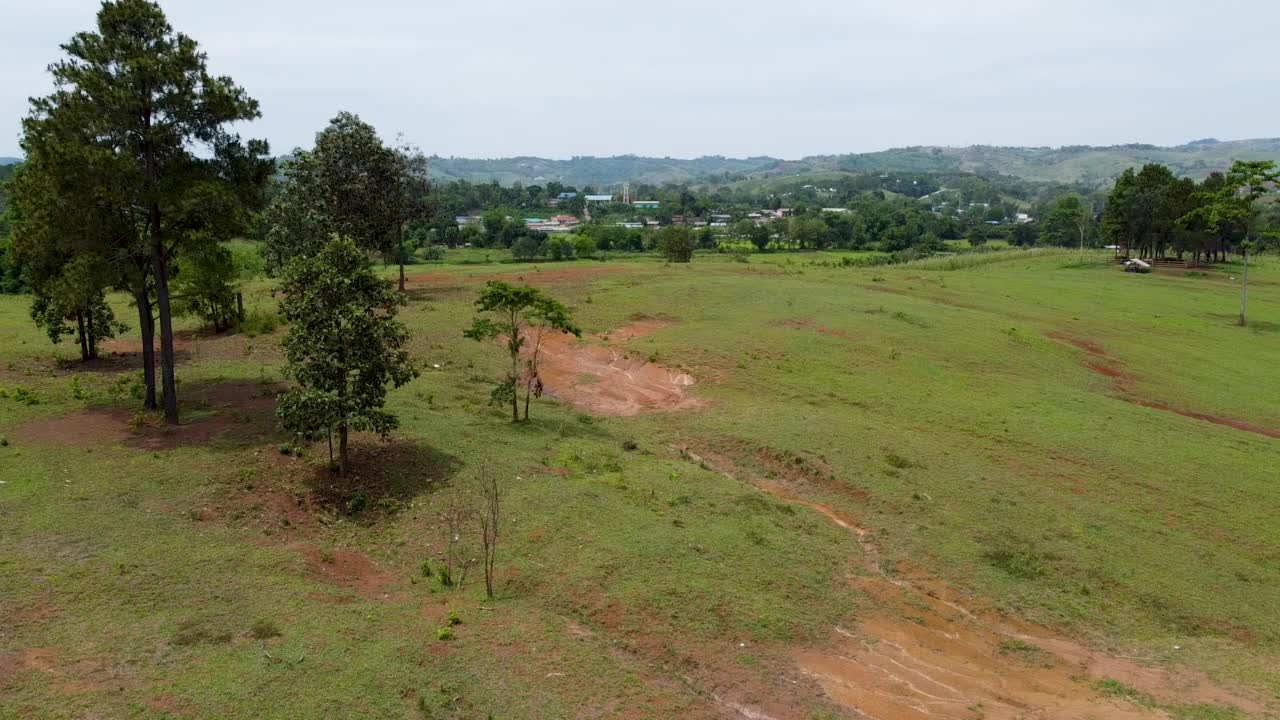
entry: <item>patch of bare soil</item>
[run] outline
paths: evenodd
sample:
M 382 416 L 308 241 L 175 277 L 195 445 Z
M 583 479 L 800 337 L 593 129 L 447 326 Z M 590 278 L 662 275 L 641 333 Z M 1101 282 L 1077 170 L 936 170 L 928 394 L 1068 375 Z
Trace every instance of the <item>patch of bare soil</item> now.
M 0 651 L 0 689 L 5 688 L 24 674 L 33 672 L 41 675 L 44 682 L 60 693 L 70 695 L 99 691 L 122 690 L 135 684 L 132 675 L 112 665 L 97 660 L 85 658 L 70 660 L 60 657 L 55 648 L 37 647 L 11 652 Z
M 198 416 L 175 427 L 165 426 L 161 419 L 118 408 L 93 408 L 55 417 L 34 420 L 16 429 L 12 435 L 21 442 L 84 448 L 103 445 L 122 444 L 136 449 L 153 451 L 209 444 L 216 441 L 260 442 L 273 432 L 275 400 L 281 386 L 247 382 L 233 382 L 188 388 L 183 397 L 183 412 L 188 416 Z
M 548 392 L 559 399 L 593 414 L 611 416 L 633 416 L 644 412 L 684 410 L 701 406 L 704 402 L 690 395 L 688 390 L 694 383 L 693 377 L 687 373 L 665 367 L 627 351 L 590 342 L 583 342 L 570 335 L 556 333 L 544 338 L 539 357 L 539 375 Z M 622 343 L 649 334 L 666 325 L 660 321 L 646 320 L 622 327 L 602 336 Z
M 1143 397 L 1135 388 L 1136 379 L 1125 370 L 1122 362 L 1112 357 L 1096 342 L 1059 332 L 1050 332 L 1049 337 L 1077 348 L 1090 356 L 1083 363 L 1085 367 L 1112 380 L 1114 390 L 1123 400 L 1139 406 L 1171 413 L 1185 417 L 1273 438 L 1280 439 L 1280 429 L 1268 427 L 1240 419 L 1199 412 Z
M 850 533 L 862 548 L 865 572 L 851 575 L 850 584 L 875 602 L 850 629 L 835 627 L 825 645 L 794 650 L 793 657 L 801 671 L 819 683 L 830 699 L 864 718 L 880 720 L 1063 718 L 1113 718 L 1124 720 L 1168 717 L 1161 711 L 1100 693 L 1093 684 L 1106 678 L 1122 682 L 1164 703 L 1231 705 L 1255 714 L 1266 708 L 1258 702 L 1214 685 L 1202 673 L 1146 666 L 1134 660 L 1098 652 L 1044 628 L 1021 623 L 998 614 L 966 608 L 955 593 L 934 578 L 889 576 L 880 566 L 878 548 L 855 519 L 797 494 L 789 486 L 746 475 L 741 478 L 786 502 L 807 506 Z M 682 455 L 732 477 L 739 476 L 724 457 L 711 454 L 699 455 L 682 447 Z
M 811 329 L 820 334 L 839 338 L 850 341 L 856 341 L 858 338 L 852 334 L 842 330 L 815 323 L 811 318 L 801 318 L 800 319 L 790 320 L 782 322 L 781 325 L 791 329 Z
M 355 592 L 363 598 L 387 602 L 394 600 L 394 595 L 389 589 L 396 577 L 360 552 L 344 549 L 324 550 L 311 545 L 302 545 L 299 550 L 307 562 L 310 572 L 316 577 L 326 582 Z

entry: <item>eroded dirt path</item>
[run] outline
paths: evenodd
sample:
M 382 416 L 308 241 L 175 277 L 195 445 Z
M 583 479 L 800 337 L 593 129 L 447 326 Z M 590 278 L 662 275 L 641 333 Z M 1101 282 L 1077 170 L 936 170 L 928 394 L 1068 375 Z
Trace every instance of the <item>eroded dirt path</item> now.
M 870 610 L 859 613 L 856 624 L 834 627 L 825 645 L 795 649 L 793 658 L 803 672 L 818 681 L 830 699 L 861 717 L 877 720 L 920 720 L 927 719 L 986 720 L 1102 718 L 1128 720 L 1169 717 L 1164 711 L 1126 698 L 1105 695 L 1096 684 L 1106 679 L 1124 684 L 1162 704 L 1210 704 L 1234 706 L 1254 714 L 1266 709 L 1256 701 L 1215 686 L 1202 673 L 1150 667 L 1136 661 L 1099 652 L 1051 631 L 991 612 L 967 608 L 953 590 L 928 576 L 889 575 L 881 568 L 878 549 L 868 533 L 855 519 L 823 504 L 804 498 L 789 487 L 738 471 L 732 460 L 708 451 L 697 453 L 681 446 L 681 455 L 727 476 L 743 480 L 784 501 L 811 508 L 836 525 L 849 531 L 861 547 L 861 566 L 849 575 L 849 585 L 872 601 Z
M 1108 354 L 1105 349 L 1093 341 L 1059 332 L 1051 332 L 1048 337 L 1072 346 L 1085 353 L 1087 358 L 1083 363 L 1089 369 L 1112 380 L 1113 388 L 1122 400 L 1136 405 L 1179 415 L 1188 418 L 1273 438 L 1280 439 L 1280 429 L 1268 427 L 1240 419 L 1199 412 L 1144 397 L 1134 388 L 1135 380 L 1126 370 L 1122 362 Z
M 650 411 L 674 411 L 702 406 L 703 402 L 688 392 L 695 380 L 687 373 L 660 365 L 625 349 L 625 342 L 651 334 L 669 324 L 661 321 L 646 320 L 633 323 L 595 338 L 581 341 L 570 335 L 555 333 L 544 338 L 540 351 L 539 374 L 548 392 L 558 399 L 590 413 L 609 416 L 630 416 Z M 609 341 L 613 346 L 602 345 L 597 341 Z

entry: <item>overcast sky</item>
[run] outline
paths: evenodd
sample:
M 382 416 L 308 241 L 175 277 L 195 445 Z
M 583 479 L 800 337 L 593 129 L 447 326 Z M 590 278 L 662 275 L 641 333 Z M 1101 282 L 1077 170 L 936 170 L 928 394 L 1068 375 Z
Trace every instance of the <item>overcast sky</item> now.
M 242 132 L 269 140 L 277 153 L 305 144 L 339 110 L 355 111 L 389 139 L 400 133 L 429 153 L 473 157 L 637 154 L 682 157 L 708 154 L 781 156 L 870 151 L 907 145 L 1180 143 L 1199 138 L 1239 139 L 1280 135 L 1280 64 L 1273 53 L 1280 4 L 1270 0 L 1054 1 L 954 0 L 649 0 L 645 2 L 447 0 L 163 0 L 171 24 L 195 38 L 209 54 L 212 71 L 230 75 L 262 103 L 263 118 Z M 0 0 L 0 155 L 17 155 L 19 126 L 29 96 L 48 93 L 52 85 L 45 69 L 72 33 L 92 27 L 98 3 L 87 0 Z

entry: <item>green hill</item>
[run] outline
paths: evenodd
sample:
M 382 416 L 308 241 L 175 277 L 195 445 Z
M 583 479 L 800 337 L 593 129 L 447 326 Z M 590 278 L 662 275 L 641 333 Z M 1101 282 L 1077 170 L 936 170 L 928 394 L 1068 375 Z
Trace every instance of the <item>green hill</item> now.
M 607 187 L 627 182 L 659 184 L 669 182 L 697 184 L 728 181 L 741 182 L 815 174 L 882 172 L 958 173 L 1012 176 L 1031 180 L 1104 186 L 1126 168 L 1153 162 L 1162 163 L 1181 175 L 1200 178 L 1215 170 L 1224 170 L 1236 159 L 1270 159 L 1280 161 L 1280 138 L 1233 141 L 1201 140 L 1174 147 L 1135 144 L 1111 146 L 1017 147 L 977 146 L 959 147 L 917 146 L 870 153 L 812 156 L 797 160 L 784 160 L 765 156 L 737 159 L 713 155 L 694 159 L 656 158 L 631 155 L 608 157 L 576 157 L 565 161 L 526 157 L 492 159 L 432 158 L 432 173 L 440 179 L 485 182 L 540 184 L 556 181 L 569 185 Z

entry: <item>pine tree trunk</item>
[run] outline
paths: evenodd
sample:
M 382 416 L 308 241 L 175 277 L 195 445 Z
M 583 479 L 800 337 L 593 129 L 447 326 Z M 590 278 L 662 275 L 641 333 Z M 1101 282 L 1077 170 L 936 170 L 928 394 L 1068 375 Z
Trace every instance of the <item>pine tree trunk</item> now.
M 405 262 L 404 241 L 402 228 L 397 228 L 397 234 L 399 274 L 399 292 L 404 293 L 406 289 Z
M 139 329 L 142 341 L 142 352 L 145 388 L 146 392 L 144 407 L 148 410 L 155 410 L 157 406 L 155 365 L 154 348 L 154 325 L 150 305 L 150 297 L 143 282 L 141 289 L 134 289 L 134 295 L 139 314 Z
M 339 437 L 340 441 L 339 448 L 339 466 L 338 475 L 343 476 L 347 475 L 348 463 L 348 429 L 345 422 L 339 424 Z
M 82 311 L 77 311 L 76 314 L 78 341 L 79 341 L 82 357 L 82 361 L 87 361 L 89 358 L 89 354 L 84 317 Z
M 164 396 L 164 409 L 166 424 L 177 425 L 179 420 L 174 362 L 174 341 L 168 283 L 168 264 L 162 248 L 157 242 L 152 249 L 152 260 L 158 313 L 160 322 L 162 383 Z
M 86 312 L 85 326 L 86 330 L 85 334 L 87 343 L 88 359 L 92 360 L 98 358 L 97 343 L 97 338 L 94 325 L 93 311 Z
M 1247 321 L 1246 316 L 1247 293 L 1248 256 L 1247 251 L 1242 251 L 1243 265 L 1241 297 L 1240 325 L 1245 326 Z

